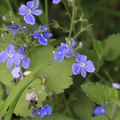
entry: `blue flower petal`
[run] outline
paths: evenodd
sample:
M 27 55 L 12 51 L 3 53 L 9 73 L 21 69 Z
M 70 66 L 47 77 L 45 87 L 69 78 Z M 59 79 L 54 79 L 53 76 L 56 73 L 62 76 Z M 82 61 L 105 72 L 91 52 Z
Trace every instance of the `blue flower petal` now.
M 38 16 L 42 14 L 44 12 L 41 10 L 32 10 L 32 14 Z
M 44 108 L 39 108 L 37 112 L 38 115 L 42 118 L 46 117 L 45 116 L 44 112 Z
M 54 54 L 54 58 L 55 62 L 57 60 L 60 62 L 62 62 L 64 58 L 65 54 L 63 51 L 57 50 L 59 51 L 55 51 Z
M 7 67 L 10 68 L 11 68 L 11 67 L 13 63 L 13 58 L 9 58 L 7 62 Z
M 20 77 L 20 73 L 21 71 L 19 67 L 15 67 L 12 71 L 12 74 L 14 78 L 19 78 Z
M 53 0 L 52 2 L 53 4 L 57 4 L 61 2 L 61 0 Z
M 47 39 L 42 36 L 41 35 L 38 39 L 38 41 L 41 45 L 46 46 L 48 43 Z
M 86 76 L 86 73 L 85 68 L 82 68 L 81 66 L 81 71 L 80 71 L 83 78 L 87 77 Z
M 80 68 L 79 64 L 75 63 L 72 65 L 72 71 L 74 75 L 78 75 L 80 72 Z
M 26 14 L 24 17 L 24 19 L 27 24 L 34 25 L 35 23 L 35 19 L 33 15 L 31 14 Z
M 11 44 L 9 44 L 6 49 L 6 52 L 9 53 L 13 53 L 14 51 L 14 46 Z
M 43 25 L 41 26 L 40 27 L 40 28 L 44 33 L 47 29 L 47 27 Z
M 30 9 L 34 9 L 34 1 L 30 1 L 26 3 L 26 4 L 29 10 Z
M 87 72 L 93 73 L 95 70 L 95 69 L 94 65 L 92 61 L 88 60 L 86 63 L 85 68 Z
M 16 53 L 14 53 L 13 61 L 15 65 L 19 66 L 21 62 L 20 58 L 20 54 Z
M 76 58 L 76 61 L 79 63 L 84 62 L 82 63 L 86 63 L 87 59 L 87 56 L 79 54 L 78 54 Z
M 21 15 L 25 15 L 26 14 L 28 9 L 27 6 L 23 5 L 21 5 L 19 9 L 19 14 Z
M 76 46 L 76 42 L 72 37 L 71 39 L 71 43 L 72 47 Z
M 20 54 L 25 55 L 24 48 L 25 47 L 21 46 L 18 51 L 19 51 Z
M 37 114 L 37 110 L 33 110 L 32 113 L 32 118 L 34 118 Z
M 106 106 L 104 105 L 100 105 L 102 106 L 97 106 L 94 111 L 94 113 L 93 111 L 94 115 L 105 115 L 106 114 L 105 110 Z
M 51 106 L 47 105 L 44 107 L 45 115 L 51 115 L 52 114 L 52 110 Z
M 0 53 L 0 62 L 5 62 L 8 58 L 8 57 L 5 51 L 4 51 Z
M 25 57 L 22 61 L 22 65 L 24 69 L 27 69 L 29 66 L 31 61 L 29 57 Z
M 47 39 L 52 37 L 53 36 L 52 33 L 43 33 L 43 36 Z

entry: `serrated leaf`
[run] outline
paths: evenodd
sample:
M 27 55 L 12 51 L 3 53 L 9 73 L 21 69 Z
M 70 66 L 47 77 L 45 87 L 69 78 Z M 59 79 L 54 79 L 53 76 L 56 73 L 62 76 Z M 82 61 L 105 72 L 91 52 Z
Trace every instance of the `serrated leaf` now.
M 106 104 L 111 102 L 115 102 L 113 101 L 118 100 L 118 91 L 113 88 L 108 87 L 102 84 L 97 83 L 93 83 L 89 82 L 87 83 L 85 83 L 85 84 L 81 86 L 83 91 L 84 92 L 85 92 L 88 97 L 89 97 L 98 104 Z
M 40 69 L 39 74 L 40 72 L 39 77 L 41 73 L 44 73 L 46 78 L 45 85 L 46 87 L 50 92 L 61 93 L 72 84 L 72 77 L 71 79 L 72 72 L 71 68 L 73 63 L 71 59 L 69 60 L 64 60 L 64 61 L 60 63 L 61 62 L 53 62 L 54 57 L 52 52 L 53 50 L 53 48 L 49 46 L 42 48 L 39 47 L 37 48 L 33 51 L 32 52 L 33 54 L 31 56 L 31 61 L 32 61 L 31 65 L 31 69 L 37 68 L 39 67 Z
M 108 36 L 108 38 L 104 40 L 104 49 L 108 49 L 109 51 L 108 55 L 106 57 L 107 60 L 113 60 L 119 57 L 120 55 L 120 34 L 114 34 L 116 35 L 112 35 Z

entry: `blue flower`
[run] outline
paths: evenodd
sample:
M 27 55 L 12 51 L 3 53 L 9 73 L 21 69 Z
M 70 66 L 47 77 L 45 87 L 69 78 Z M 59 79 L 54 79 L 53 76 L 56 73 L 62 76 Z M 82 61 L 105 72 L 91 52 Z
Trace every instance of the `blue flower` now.
M 33 110 L 32 113 L 32 117 L 35 117 L 37 114 L 41 117 L 39 118 L 43 118 L 47 115 L 51 115 L 52 114 L 52 110 L 51 106 L 47 105 L 46 106 L 38 108 L 37 110 Z
M 51 115 L 52 114 L 52 110 L 51 106 L 47 105 L 45 106 L 44 107 L 44 114 L 47 115 Z
M 72 47 L 76 46 L 76 42 L 72 37 L 71 39 L 71 43 Z
M 0 62 L 4 62 L 7 61 L 7 67 L 10 68 L 14 62 L 15 66 L 19 66 L 20 64 L 20 55 L 14 50 L 14 46 L 11 44 L 9 44 L 6 49 L 6 50 L 1 52 L 0 55 Z
M 57 4 L 61 2 L 61 0 L 53 0 L 52 2 L 53 4 Z
M 37 110 L 33 110 L 32 113 L 32 118 L 33 118 L 37 115 L 38 111 Z
M 29 66 L 31 61 L 29 57 L 27 57 L 24 51 L 24 47 L 23 46 L 19 48 L 18 52 L 20 55 L 20 57 L 21 63 L 24 69 L 27 69 Z
M 40 31 L 42 32 L 37 31 L 39 30 L 34 31 L 33 37 L 35 38 L 33 39 L 38 39 L 39 44 L 43 45 L 44 46 L 48 45 L 48 43 L 47 39 L 52 37 L 52 34 L 51 33 L 47 33 L 47 29 L 46 26 L 40 26 Z
M 76 58 L 77 63 L 74 63 L 72 67 L 72 71 L 74 75 L 76 75 L 81 74 L 84 79 L 86 76 L 86 71 L 90 73 L 92 73 L 96 70 L 95 69 L 93 62 L 89 60 L 87 60 L 87 56 L 78 54 Z
M 13 31 L 12 35 L 15 36 L 18 32 L 20 29 L 20 25 L 18 24 L 14 26 L 7 26 L 7 30 L 8 29 Z
M 21 81 L 23 78 L 23 74 L 20 68 L 21 67 L 16 67 L 12 70 L 12 74 L 14 78 L 20 78 Z
M 100 105 L 102 106 L 97 106 L 94 111 L 93 114 L 96 115 L 105 115 L 106 114 L 105 110 L 106 106 L 104 105 Z
M 116 89 L 120 89 L 120 84 L 118 83 L 112 83 L 112 87 Z
M 13 31 L 12 34 L 14 36 L 18 33 L 20 29 L 20 25 L 18 24 L 17 24 L 13 26 L 6 26 L 8 30 L 12 30 Z M 26 27 L 25 29 L 24 27 L 23 30 L 26 34 L 27 30 Z
M 38 16 L 42 14 L 42 10 L 38 9 L 37 9 L 39 5 L 39 0 L 36 0 L 36 5 L 33 0 L 28 2 L 27 3 L 26 5 L 22 4 L 19 9 L 19 14 L 24 16 L 24 19 L 27 24 L 34 25 L 35 23 L 35 17 L 32 15 Z
M 60 48 L 59 46 L 59 50 L 55 51 L 54 54 L 54 60 L 57 61 L 62 62 L 64 58 L 70 58 L 74 56 L 75 54 L 75 52 L 73 48 L 69 47 L 67 43 L 61 43 Z
M 44 108 L 39 108 L 37 112 L 37 114 L 41 117 L 39 118 L 44 118 L 45 117 L 45 113 Z

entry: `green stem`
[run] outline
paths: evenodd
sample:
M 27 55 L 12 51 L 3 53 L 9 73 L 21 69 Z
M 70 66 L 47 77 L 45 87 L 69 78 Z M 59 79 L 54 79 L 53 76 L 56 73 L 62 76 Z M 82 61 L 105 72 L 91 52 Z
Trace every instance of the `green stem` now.
M 71 38 L 74 25 L 74 21 L 75 13 L 75 1 L 73 1 L 73 2 L 72 15 L 70 28 L 69 32 L 68 41 L 67 40 L 68 44 L 70 44 L 70 40 Z
M 71 20 L 71 15 L 68 7 L 67 6 L 66 2 L 63 0 L 62 1 L 62 2 L 67 12 L 67 14 L 70 20 Z
M 12 12 L 14 15 L 13 9 L 11 5 L 9 0 L 6 0 L 7 3 L 9 8 Z
M 90 27 L 93 25 L 91 24 L 89 25 L 88 25 L 84 28 L 81 29 L 74 37 L 75 40 L 81 33 L 85 31 Z
M 46 26 L 48 26 L 48 0 L 45 0 L 45 14 L 46 22 Z

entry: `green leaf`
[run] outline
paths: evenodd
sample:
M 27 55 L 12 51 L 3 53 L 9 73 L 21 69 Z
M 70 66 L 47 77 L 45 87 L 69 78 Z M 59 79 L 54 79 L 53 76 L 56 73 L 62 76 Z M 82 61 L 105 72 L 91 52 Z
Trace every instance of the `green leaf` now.
M 73 119 L 69 117 L 64 115 L 65 114 L 53 113 L 52 115 L 48 116 L 45 117 L 44 120 L 56 120 L 57 117 L 57 120 L 73 120 Z M 41 116 L 37 116 L 34 118 L 29 117 L 23 118 L 19 119 L 21 120 L 43 120 L 39 117 Z
M 30 110 L 32 109 L 28 109 L 29 107 L 29 102 L 24 98 L 26 98 L 26 94 L 32 92 L 30 91 L 35 91 L 38 95 L 39 101 L 38 101 L 40 106 L 39 107 L 41 106 L 43 101 L 45 100 L 47 95 L 46 91 L 43 90 L 41 84 L 40 85 L 40 80 L 38 79 L 34 79 L 33 83 L 32 81 L 31 83 L 24 91 L 19 99 L 14 111 L 15 114 L 18 115 L 25 117 L 31 116 L 32 111 Z
M 119 57 L 120 55 L 120 34 L 114 34 L 116 35 L 112 35 L 108 36 L 108 38 L 104 40 L 104 49 L 108 49 L 109 51 L 108 55 L 106 57 L 107 60 L 113 60 Z
M 115 102 L 113 101 L 118 100 L 118 91 L 116 89 L 108 87 L 102 84 L 89 82 L 87 83 L 85 83 L 85 84 L 81 86 L 83 91 L 84 92 L 85 92 L 88 97 L 89 97 L 98 104 L 106 104 L 111 102 Z
M 31 56 L 31 61 L 32 61 L 31 65 L 31 69 L 35 69 L 39 67 L 40 70 L 38 74 L 40 76 L 41 73 L 44 73 L 45 74 L 46 82 L 45 80 L 45 85 L 48 90 L 48 91 L 57 93 L 61 93 L 65 91 L 63 90 L 70 87 L 69 86 L 73 83 L 72 80 L 71 76 L 72 74 L 72 66 L 73 62 L 70 58 L 69 60 L 64 60 L 64 61 L 60 63 L 61 62 L 53 62 L 54 57 L 52 52 L 53 50 L 54 49 L 50 46 L 45 47 L 41 48 L 39 47 L 33 50 Z
M 73 100 L 69 103 L 70 105 L 70 107 L 79 120 L 88 120 L 92 117 L 93 111 L 93 109 L 95 105 L 92 100 L 88 98 L 83 92 L 79 91 L 78 91 L 76 92 L 74 93 L 76 94 L 72 94 L 71 97 Z M 76 99 L 73 99 L 74 98 Z
M 93 117 L 89 120 L 107 120 L 109 119 L 105 116 L 96 116 L 94 117 Z
M 12 82 L 13 78 L 11 72 L 7 67 L 6 63 L 0 63 L 0 81 L 4 84 L 9 87 L 13 86 Z
M 33 71 L 34 72 L 23 80 L 18 83 L 19 84 L 15 86 L 10 94 L 7 98 L 4 103 L 1 107 L 0 112 L 0 118 L 3 117 L 3 116 L 6 112 L 9 106 L 15 101 L 16 101 L 16 97 L 17 97 L 19 101 L 19 98 L 27 86 L 32 82 L 33 78 L 33 75 L 37 72 L 35 71 L 37 70 Z

